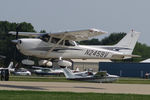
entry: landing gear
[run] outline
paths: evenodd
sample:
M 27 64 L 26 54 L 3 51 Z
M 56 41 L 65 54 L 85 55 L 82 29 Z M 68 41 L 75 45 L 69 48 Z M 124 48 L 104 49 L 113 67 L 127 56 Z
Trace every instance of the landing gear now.
M 67 67 L 72 66 L 72 62 L 66 60 L 62 60 L 62 57 L 60 57 L 58 63 L 58 65 L 62 68 L 63 68 Z

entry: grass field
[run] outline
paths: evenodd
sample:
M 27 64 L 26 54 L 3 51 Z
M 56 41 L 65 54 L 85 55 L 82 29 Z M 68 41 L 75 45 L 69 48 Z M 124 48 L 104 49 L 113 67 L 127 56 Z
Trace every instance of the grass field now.
M 11 76 L 9 79 L 9 81 L 25 81 L 38 82 L 80 82 L 78 81 L 68 80 L 64 77 L 44 77 L 30 76 Z
M 64 92 L 54 92 L 36 91 L 18 91 L 0 90 L 0 100 L 150 100 L 150 95 L 146 95 L 128 94 L 119 94 L 101 93 L 82 93 Z M 11 76 L 10 79 L 10 81 L 24 81 L 41 82 L 80 82 L 78 81 L 73 81 L 67 80 L 63 77 L 47 77 L 27 76 Z M 120 78 L 119 80 L 114 83 L 125 84 L 150 84 L 150 79 L 131 78 L 130 78 Z
M 138 78 L 119 78 L 119 80 L 114 83 L 127 84 L 150 84 L 150 79 L 146 79 Z
M 50 92 L 36 91 L 32 92 L 34 91 L 6 91 L 0 90 L 0 100 L 148 100 L 150 99 L 150 95 L 144 95 L 128 94 L 113 94 L 97 93 L 80 93 L 64 92 Z
M 82 82 L 80 81 L 67 80 L 65 77 L 44 77 L 30 76 L 32 77 L 28 76 L 11 76 L 10 79 L 10 81 L 24 81 L 39 82 Z M 119 80 L 113 83 L 126 84 L 150 84 L 150 79 L 146 79 L 136 78 L 119 78 Z

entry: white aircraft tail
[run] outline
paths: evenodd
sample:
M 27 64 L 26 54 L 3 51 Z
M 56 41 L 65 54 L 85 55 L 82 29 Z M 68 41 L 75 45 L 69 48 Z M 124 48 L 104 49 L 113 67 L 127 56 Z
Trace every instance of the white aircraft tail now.
M 13 65 L 13 62 L 10 62 L 9 67 L 8 65 L 8 69 L 12 69 Z
M 63 70 L 64 74 L 67 79 L 74 79 L 75 77 L 75 76 L 71 70 L 66 67 L 67 68 L 63 68 Z
M 118 50 L 126 54 L 132 54 L 134 48 L 139 37 L 140 33 L 141 32 L 132 31 L 131 30 L 128 34 L 115 45 L 114 46 L 115 48 L 116 46 Z

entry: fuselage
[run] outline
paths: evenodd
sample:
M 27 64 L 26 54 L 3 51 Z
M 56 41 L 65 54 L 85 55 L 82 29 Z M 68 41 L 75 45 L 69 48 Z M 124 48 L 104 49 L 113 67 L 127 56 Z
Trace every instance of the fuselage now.
M 69 41 L 70 44 L 66 44 L 65 42 L 58 45 L 50 52 L 49 52 L 56 44 L 57 43 L 46 42 L 38 38 L 29 38 L 25 39 L 19 39 L 17 45 L 18 50 L 25 55 L 29 56 L 33 56 L 41 58 L 58 58 L 60 57 L 68 59 L 113 59 L 113 56 L 117 54 L 118 55 L 122 55 L 122 53 L 120 52 L 115 51 L 102 48 L 100 46 L 98 47 L 82 45 L 77 45 L 75 41 Z M 115 60 L 115 57 L 114 58 Z

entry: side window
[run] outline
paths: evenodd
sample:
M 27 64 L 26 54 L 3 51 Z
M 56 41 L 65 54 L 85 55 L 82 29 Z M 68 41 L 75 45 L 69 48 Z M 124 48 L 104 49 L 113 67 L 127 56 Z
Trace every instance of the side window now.
M 55 43 L 55 44 L 61 39 L 55 38 L 53 37 L 51 41 L 51 43 Z
M 51 42 L 52 43 L 56 44 L 56 43 L 61 39 L 57 38 L 52 37 Z M 63 45 L 63 41 L 62 42 L 61 40 L 60 45 Z
M 70 44 L 68 40 L 65 40 L 65 46 L 70 46 Z

